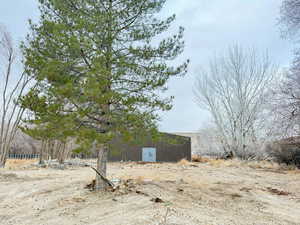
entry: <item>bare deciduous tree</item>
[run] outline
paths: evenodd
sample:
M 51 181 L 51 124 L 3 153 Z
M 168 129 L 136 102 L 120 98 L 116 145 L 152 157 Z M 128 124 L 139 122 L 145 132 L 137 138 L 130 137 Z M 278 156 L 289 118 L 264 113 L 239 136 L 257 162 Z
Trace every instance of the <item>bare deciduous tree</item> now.
M 273 134 L 278 138 L 282 138 L 294 136 L 299 135 L 300 131 L 300 75 L 295 71 L 291 70 L 285 72 L 282 77 L 279 84 L 272 90 L 272 98 L 270 98 L 271 113 L 272 119 L 275 123 L 277 127 L 273 126 L 278 132 L 277 133 L 273 132 Z
M 260 57 L 255 50 L 244 50 L 237 46 L 230 48 L 228 53 L 221 57 L 215 57 L 210 63 L 209 69 L 207 72 L 203 70 L 197 78 L 195 92 L 196 100 L 200 107 L 208 111 L 212 117 L 219 134 L 224 151 L 229 153 L 233 153 L 239 157 L 245 158 L 250 157 L 246 154 L 248 147 L 256 143 L 262 129 L 260 119 L 260 113 L 264 111 L 264 107 L 268 86 L 277 72 L 277 68 L 271 63 L 267 54 Z
M 284 0 L 282 3 L 280 13 L 280 22 L 282 26 L 282 33 L 284 37 L 295 37 L 295 35 L 299 32 L 300 26 L 300 1 L 298 0 Z
M 18 107 L 17 102 L 22 95 L 25 90 L 29 80 L 24 71 L 21 75 L 14 70 L 17 64 L 17 53 L 14 47 L 12 39 L 10 35 L 2 25 L 0 28 L 0 93 L 1 97 L 0 104 L 1 104 L 0 111 L 0 167 L 4 167 L 6 160 L 8 154 L 13 140 L 16 134 L 21 119 L 25 109 Z
M 296 48 L 293 62 L 290 68 L 284 75 L 281 83 L 273 92 L 273 110 L 275 114 L 275 119 L 278 124 L 284 129 L 281 136 L 288 136 L 299 135 L 300 131 L 300 53 L 299 49 Z M 282 31 L 283 36 L 299 41 L 298 35 L 300 30 L 300 0 L 284 0 L 282 3 L 280 20 Z

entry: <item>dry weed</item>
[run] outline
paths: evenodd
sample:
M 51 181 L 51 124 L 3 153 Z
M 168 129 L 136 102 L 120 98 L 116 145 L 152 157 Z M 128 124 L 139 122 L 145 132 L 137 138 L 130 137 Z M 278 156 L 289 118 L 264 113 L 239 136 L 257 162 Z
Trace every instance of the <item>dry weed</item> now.
M 294 169 L 296 170 L 291 170 L 286 173 L 290 174 L 300 174 L 300 170 L 298 169 Z
M 292 165 L 289 165 L 279 164 L 275 162 L 267 161 L 250 161 L 235 159 L 226 160 L 222 159 L 212 159 L 208 162 L 211 166 L 218 167 L 249 167 L 253 169 L 261 169 L 280 170 L 297 170 L 297 167 Z
M 257 169 L 280 169 L 280 165 L 276 163 L 267 161 L 248 161 L 250 162 L 246 162 L 246 165 L 250 167 L 250 168 Z
M 135 180 L 136 183 L 140 185 L 144 183 L 145 179 L 146 178 L 142 176 L 138 176 Z
M 186 166 L 190 164 L 190 163 L 187 159 L 183 158 L 185 159 L 181 159 L 178 163 L 179 165 Z
M 211 166 L 218 167 L 226 165 L 225 164 L 225 163 L 228 164 L 228 160 L 227 163 L 225 160 L 221 159 L 213 159 L 209 161 L 209 163 Z
M 197 155 L 193 155 L 192 158 L 192 162 L 207 163 L 211 161 L 211 159 Z

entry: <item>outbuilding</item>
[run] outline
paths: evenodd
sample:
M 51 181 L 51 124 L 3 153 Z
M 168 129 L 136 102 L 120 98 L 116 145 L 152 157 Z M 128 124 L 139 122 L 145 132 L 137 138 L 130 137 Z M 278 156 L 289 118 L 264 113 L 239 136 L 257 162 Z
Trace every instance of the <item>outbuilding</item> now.
M 191 160 L 191 138 L 173 134 L 166 133 L 162 133 L 163 137 L 158 141 L 153 141 L 150 137 L 142 144 L 131 144 L 125 143 L 119 140 L 114 141 L 112 150 L 109 154 L 109 161 L 134 161 L 157 162 L 177 162 L 182 159 Z

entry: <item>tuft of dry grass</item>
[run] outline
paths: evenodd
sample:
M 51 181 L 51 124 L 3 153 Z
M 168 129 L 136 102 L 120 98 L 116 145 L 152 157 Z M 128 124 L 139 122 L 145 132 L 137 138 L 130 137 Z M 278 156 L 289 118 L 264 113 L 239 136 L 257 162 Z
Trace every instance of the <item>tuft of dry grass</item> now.
M 142 176 L 138 176 L 135 180 L 137 184 L 141 185 L 142 184 L 143 184 L 146 178 Z
M 251 168 L 256 169 L 279 169 L 282 167 L 277 163 L 266 161 L 248 161 L 250 162 L 245 162 L 245 164 Z
M 297 167 L 295 166 L 289 165 L 289 166 L 270 161 L 263 161 L 265 160 L 259 161 L 250 161 L 235 159 L 226 160 L 222 159 L 212 159 L 208 162 L 209 164 L 210 165 L 216 167 L 248 167 L 254 169 L 261 169 L 280 170 L 297 170 Z
M 178 163 L 179 165 L 186 166 L 190 164 L 190 163 L 187 159 L 183 158 L 185 159 L 181 159 Z
M 297 169 L 287 171 L 288 174 L 300 174 L 300 169 L 297 168 Z
M 192 162 L 207 163 L 211 161 L 211 159 L 197 155 L 193 155 L 192 158 Z
M 211 159 L 209 162 L 208 161 L 209 165 L 217 167 L 226 166 L 230 166 L 231 162 L 230 164 L 228 161 L 221 159 Z
M 10 169 L 21 169 L 33 164 L 33 163 L 37 162 L 37 159 L 8 159 L 6 162 L 5 168 Z

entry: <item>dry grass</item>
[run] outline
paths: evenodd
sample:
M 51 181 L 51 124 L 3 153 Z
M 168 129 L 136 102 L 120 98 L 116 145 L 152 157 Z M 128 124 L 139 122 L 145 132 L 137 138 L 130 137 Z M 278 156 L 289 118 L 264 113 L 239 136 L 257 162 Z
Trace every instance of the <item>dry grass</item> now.
M 186 166 L 190 164 L 190 163 L 187 159 L 183 158 L 185 159 L 181 159 L 178 163 L 179 165 Z
M 292 165 L 287 166 L 287 165 L 275 163 L 276 162 L 266 161 L 248 161 L 236 159 L 227 160 L 221 159 L 211 159 L 208 161 L 209 165 L 216 167 L 249 167 L 255 169 L 264 169 L 283 170 L 297 170 L 297 167 Z
M 289 174 L 300 174 L 300 169 L 295 170 L 297 169 L 293 170 L 290 170 L 286 172 Z
M 244 165 L 254 169 L 265 169 L 282 170 L 297 170 L 297 167 L 295 165 L 291 165 L 279 164 L 275 162 L 267 161 L 244 161 L 243 163 Z
M 258 169 L 281 169 L 281 166 L 277 163 L 266 161 L 248 161 L 250 162 L 245 162 L 245 164 L 251 168 Z
M 228 166 L 232 165 L 230 164 L 232 163 L 228 161 L 230 160 L 225 161 L 227 160 L 219 159 L 210 159 L 212 160 L 208 161 L 208 164 L 215 167 Z
M 143 176 L 138 176 L 135 180 L 137 184 L 141 184 L 139 185 L 143 184 L 146 178 Z
M 249 167 L 253 169 L 265 169 L 276 170 L 295 171 L 299 171 L 296 166 L 291 165 L 279 164 L 275 162 L 263 160 L 261 161 L 251 161 L 236 159 L 231 159 L 225 160 L 227 159 L 216 159 L 204 157 L 196 155 L 192 155 L 192 162 L 197 163 L 206 163 L 211 166 L 216 167 Z M 192 163 L 185 159 L 181 159 L 177 164 L 184 166 L 188 166 L 193 164 Z
M 37 162 L 37 159 L 8 159 L 6 163 L 5 169 L 6 168 L 11 170 L 16 169 L 21 169 L 33 164 L 33 163 Z
M 207 163 L 211 161 L 212 159 L 204 157 L 197 155 L 193 155 L 192 158 L 192 162 Z

